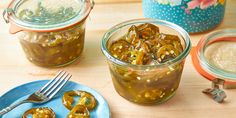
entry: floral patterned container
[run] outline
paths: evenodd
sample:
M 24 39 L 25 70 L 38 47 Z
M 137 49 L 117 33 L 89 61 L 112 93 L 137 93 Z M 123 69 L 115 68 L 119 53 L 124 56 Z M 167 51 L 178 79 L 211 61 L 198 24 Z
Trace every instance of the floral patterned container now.
M 215 28 L 216 26 L 220 24 L 223 19 L 224 15 L 225 9 L 226 0 L 143 0 L 143 8 L 144 16 L 147 18 L 153 18 L 165 20 L 172 22 L 179 25 L 184 28 L 184 29 L 190 33 L 194 33 L 201 32 Z

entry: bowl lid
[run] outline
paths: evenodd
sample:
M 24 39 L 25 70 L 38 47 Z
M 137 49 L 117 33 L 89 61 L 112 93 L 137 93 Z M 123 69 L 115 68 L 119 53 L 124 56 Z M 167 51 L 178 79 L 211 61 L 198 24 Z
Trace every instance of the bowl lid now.
M 13 0 L 9 5 L 7 9 L 5 9 L 4 14 L 6 22 L 11 22 L 11 24 L 15 25 L 25 30 L 42 31 L 48 31 L 60 29 L 76 24 L 79 22 L 84 20 L 88 15 L 93 7 L 94 4 L 92 0 L 69 0 L 71 1 L 65 0 Z

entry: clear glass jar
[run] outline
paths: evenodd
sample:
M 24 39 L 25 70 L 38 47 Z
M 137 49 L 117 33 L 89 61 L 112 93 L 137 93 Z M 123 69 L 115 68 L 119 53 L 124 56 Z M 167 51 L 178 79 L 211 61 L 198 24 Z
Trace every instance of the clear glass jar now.
M 180 27 L 172 23 L 164 21 L 159 20 L 145 19 L 137 19 L 135 20 L 127 21 L 119 24 L 113 27 L 109 30 L 107 32 L 104 36 L 102 40 L 102 51 L 107 58 L 110 71 L 112 78 L 113 83 L 116 90 L 121 96 L 128 100 L 136 103 L 147 104 L 157 103 L 161 103 L 167 100 L 173 96 L 177 89 L 181 78 L 182 72 L 184 66 L 185 58 L 188 55 L 191 48 L 191 44 L 189 36 L 187 32 Z M 129 28 L 133 25 L 145 24 L 143 23 L 150 23 L 155 25 L 159 27 L 160 31 L 163 33 L 177 35 L 181 39 L 181 43 L 183 47 L 183 51 L 180 55 L 173 59 L 164 63 L 155 65 L 135 65 L 124 62 L 112 56 L 108 49 L 109 45 L 123 36 L 127 33 Z
M 196 48 L 196 58 L 193 58 L 194 60 L 199 62 L 199 66 L 202 67 L 199 69 L 197 68 L 200 73 L 204 75 L 207 79 L 212 80 L 215 78 L 219 78 L 223 79 L 227 81 L 226 84 L 232 84 L 236 85 L 236 60 L 235 62 L 236 54 L 235 56 L 236 50 L 236 30 L 234 29 L 226 29 L 222 30 L 218 30 L 208 34 L 201 39 L 198 44 Z
M 93 7 L 93 1 L 89 0 L 74 0 L 70 1 L 62 0 L 58 1 L 54 0 L 41 0 L 35 1 L 21 0 L 17 0 L 10 3 L 10 4 L 3 14 L 6 21 L 11 23 L 10 33 L 14 34 L 18 32 L 18 37 L 28 60 L 37 65 L 42 66 L 51 67 L 55 67 L 64 66 L 69 64 L 78 59 L 82 52 L 84 45 L 85 29 L 85 25 L 86 19 L 90 12 Z

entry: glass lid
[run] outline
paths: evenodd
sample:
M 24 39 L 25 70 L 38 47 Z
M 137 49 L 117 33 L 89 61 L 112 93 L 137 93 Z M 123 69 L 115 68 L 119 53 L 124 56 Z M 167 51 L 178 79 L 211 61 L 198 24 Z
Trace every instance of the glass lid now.
M 93 6 L 92 2 L 89 0 L 15 0 L 10 4 L 8 10 L 7 8 L 8 13 L 8 17 L 10 21 L 13 21 L 16 25 L 26 29 L 37 30 L 49 30 L 58 29 L 77 23 L 86 18 Z M 9 16 L 9 11 L 12 12 Z
M 236 34 L 236 30 L 234 29 L 230 29 L 226 30 L 222 30 L 213 32 L 207 35 L 199 42 L 197 47 L 198 51 L 198 57 L 200 61 L 202 68 L 211 74 L 212 74 L 222 79 L 231 80 L 236 80 Z

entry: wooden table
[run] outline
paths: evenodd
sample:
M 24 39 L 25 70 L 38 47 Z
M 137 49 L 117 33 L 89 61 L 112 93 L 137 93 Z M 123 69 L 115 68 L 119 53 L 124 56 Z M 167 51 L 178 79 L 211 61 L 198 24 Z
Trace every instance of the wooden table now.
M 143 106 L 132 103 L 119 96 L 114 89 L 111 79 L 107 64 L 103 55 L 100 50 L 101 39 L 106 30 L 116 24 L 126 20 L 143 17 L 141 4 L 140 2 L 110 3 L 104 3 L 99 0 L 89 17 L 87 23 L 85 48 L 80 60 L 64 68 L 44 68 L 36 66 L 31 63 L 26 59 L 19 43 L 15 36 L 8 33 L 9 25 L 4 22 L 2 18 L 0 20 L 0 48 L 1 52 L 0 61 L 0 94 L 1 94 L 16 86 L 29 82 L 48 78 L 52 77 L 55 72 L 60 69 L 64 69 L 73 74 L 72 80 L 81 84 L 86 85 L 96 90 L 103 95 L 109 104 L 112 115 L 113 118 L 169 118 L 210 118 L 208 117 L 217 118 L 236 118 L 236 90 L 225 90 L 228 96 L 226 102 L 223 104 L 219 104 L 210 99 L 200 91 L 206 88 L 210 87 L 211 83 L 198 74 L 194 68 L 191 61 L 190 56 L 188 56 L 186 62 L 180 86 L 175 96 L 171 100 L 159 105 L 147 106 Z M 225 19 L 217 29 L 232 28 L 236 28 L 236 0 L 228 0 L 227 5 Z M 207 33 L 191 35 L 192 45 L 196 45 L 199 39 Z M 1 14 L 3 9 L 6 5 L 7 1 L 3 0 L 0 3 Z

